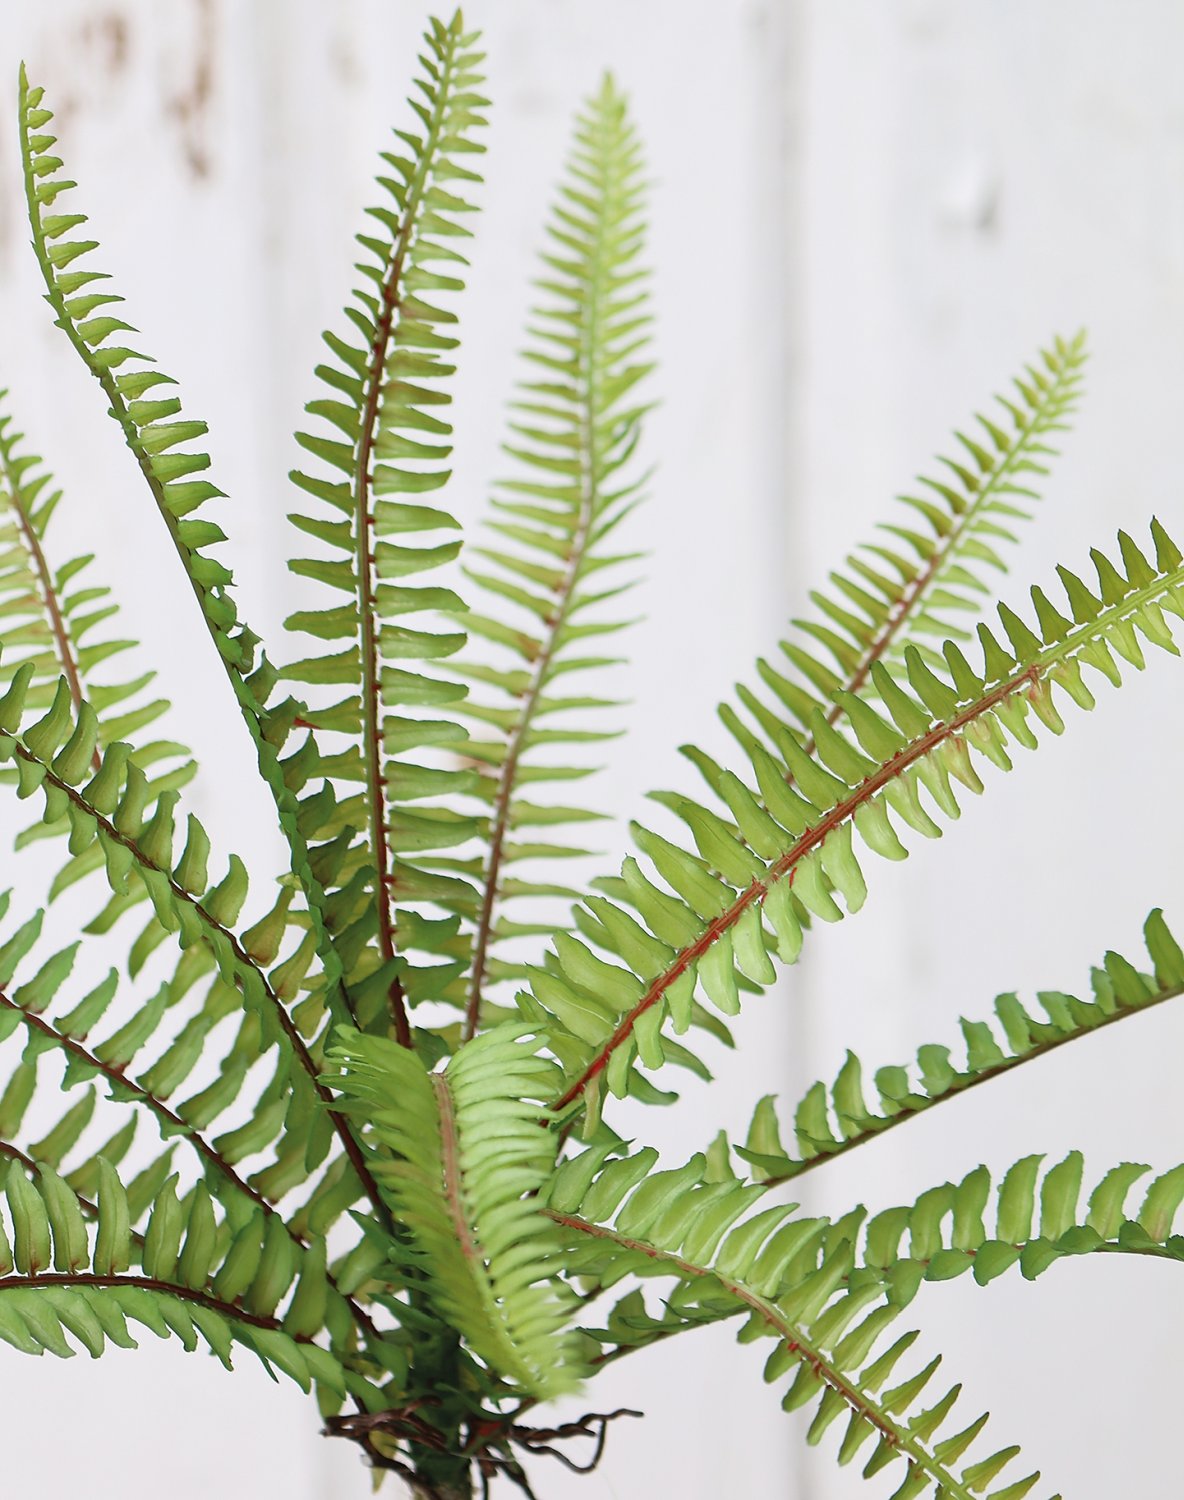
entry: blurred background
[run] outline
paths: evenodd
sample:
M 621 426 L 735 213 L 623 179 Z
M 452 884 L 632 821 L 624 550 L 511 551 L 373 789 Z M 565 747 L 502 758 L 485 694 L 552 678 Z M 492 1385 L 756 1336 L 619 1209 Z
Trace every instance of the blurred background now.
M 493 111 L 484 206 L 464 308 L 453 507 L 468 523 L 482 513 L 498 450 L 544 212 L 576 104 L 609 66 L 630 94 L 652 165 L 660 401 L 645 439 L 658 476 L 632 539 L 650 552 L 624 681 L 629 729 L 596 789 L 600 805 L 634 816 L 647 789 L 684 780 L 675 747 L 688 738 L 723 749 L 712 708 L 807 603 L 807 591 L 888 513 L 892 498 L 1051 335 L 1087 325 L 1093 350 L 1086 403 L 1003 593 L 1011 600 L 1156 514 L 1184 529 L 1179 473 L 1184 364 L 1184 10 L 1172 0 L 1001 0 L 990 6 L 913 0 L 488 0 L 467 9 L 487 33 Z M 67 490 L 55 526 L 59 546 L 95 552 L 124 604 L 124 626 L 171 675 L 172 727 L 203 763 L 194 808 L 223 843 L 266 863 L 277 847 L 245 739 L 178 570 L 90 380 L 50 322 L 26 239 L 15 125 L 18 59 L 49 89 L 68 166 L 148 350 L 182 380 L 188 413 L 207 418 L 245 615 L 273 636 L 297 594 L 285 569 L 291 432 L 313 387 L 320 329 L 337 325 L 377 152 L 403 105 L 426 9 L 409 0 L 6 0 L 0 20 L 0 72 L 11 102 L 0 114 L 0 378 L 17 421 Z M 834 1077 L 850 1044 L 871 1067 L 908 1060 L 923 1041 L 956 1043 L 958 1015 L 985 1016 L 1000 990 L 1081 989 L 1109 946 L 1137 958 L 1143 917 L 1157 903 L 1181 926 L 1181 679 L 1163 659 L 966 809 L 960 824 L 898 866 L 875 862 L 867 912 L 811 938 L 800 967 L 740 1019 L 738 1054 L 720 1059 L 718 1080 L 639 1129 L 681 1158 L 723 1126 L 742 1135 L 754 1099 Z M 1184 1328 L 1179 1266 L 1101 1256 L 1063 1264 L 1033 1288 L 1013 1274 L 981 1291 L 969 1279 L 925 1288 L 915 1306 L 927 1348 L 967 1387 L 967 1419 L 989 1406 L 998 1440 L 1019 1442 L 1066 1496 L 1171 1495 Z M 172 1345 L 61 1364 L 0 1349 L 5 1491 L 14 1495 L 326 1500 L 367 1493 L 353 1449 L 321 1439 L 314 1407 L 243 1360 L 237 1379 Z M 965 1097 L 808 1178 L 812 1209 L 882 1208 L 982 1162 L 1001 1170 L 1022 1153 L 1086 1150 L 1088 1182 L 1122 1159 L 1169 1167 L 1184 1158 L 1183 1011 L 1167 1005 Z M 622 1361 L 573 1413 L 629 1404 L 648 1418 L 614 1427 L 601 1468 L 584 1480 L 541 1458 L 533 1469 L 539 1496 L 614 1500 L 768 1494 L 838 1500 L 865 1490 L 759 1382 L 761 1351 L 737 1347 L 727 1325 Z

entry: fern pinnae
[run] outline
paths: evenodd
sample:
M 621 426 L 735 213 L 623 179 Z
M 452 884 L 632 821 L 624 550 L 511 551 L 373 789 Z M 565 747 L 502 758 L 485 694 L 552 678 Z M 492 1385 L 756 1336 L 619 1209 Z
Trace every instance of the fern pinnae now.
M 29 507 L 26 502 L 18 466 L 23 467 L 15 452 L 15 438 L 8 430 L 11 419 L 6 412 L 0 420 L 0 465 L 3 471 L 5 507 L 15 519 L 21 540 L 32 564 L 41 604 L 47 617 L 58 664 L 68 684 L 76 710 L 82 706 L 83 694 L 79 667 L 73 643 L 67 631 L 56 587 Z M 94 768 L 98 769 L 100 756 L 97 744 L 93 758 Z M 0 391 L 0 401 L 7 396 L 7 391 Z
M 118 612 L 107 588 L 86 582 L 91 557 L 74 557 L 54 566 L 47 551 L 47 535 L 62 496 L 40 458 L 24 450 L 22 435 L 15 431 L 10 413 L 0 410 L 0 514 L 10 517 L 18 546 L 6 554 L 7 565 L 0 588 L 6 607 L 0 637 L 5 656 L 0 672 L 7 684 L 24 660 L 34 668 L 27 695 L 30 704 L 48 706 L 60 676 L 66 679 L 76 713 L 87 699 L 96 709 L 98 727 L 93 762 L 97 771 L 101 747 L 117 740 L 135 739 L 141 765 L 168 768 L 154 772 L 158 789 L 183 785 L 196 771 L 190 750 L 173 742 L 139 743 L 140 732 L 155 723 L 169 706 L 166 700 L 141 698 L 156 673 L 97 681 L 91 677 L 101 664 L 137 645 L 129 640 L 93 639 L 94 630 Z M 0 404 L 8 394 L 0 390 Z
M 834 593 L 810 596 L 824 619 L 793 622 L 834 659 L 837 671 L 795 643 L 781 643 L 796 677 L 791 683 L 762 659 L 758 666 L 764 684 L 804 730 L 803 751 L 813 758 L 818 750 L 807 720 L 818 709 L 829 729 L 845 725 L 847 695 L 875 694 L 871 668 L 879 661 L 900 667 L 907 645 L 917 647 L 932 665 L 942 663 L 931 642 L 967 639 L 963 625 L 977 617 L 987 588 L 977 574 L 984 568 L 1006 569 L 996 543 L 1017 540 L 992 517 L 1029 519 L 1015 502 L 1036 502 L 1039 497 L 1026 479 L 1048 475 L 1047 460 L 1056 453 L 1046 439 L 1063 430 L 1077 405 L 1087 353 L 1083 331 L 1068 340 L 1058 336 L 1014 382 L 1015 397 L 995 397 L 1010 432 L 980 414 L 974 418 L 981 431 L 977 438 L 954 433 L 965 454 L 962 461 L 942 457 L 948 480 L 919 477 L 932 498 L 898 497 L 927 528 L 924 532 L 886 522 L 882 527 L 905 548 L 905 552 L 870 543 L 847 559 L 847 570 L 831 573 Z M 741 700 L 759 717 L 758 700 L 745 688 Z M 895 578 L 878 571 L 886 564 Z
M 314 1259 L 298 1265 L 276 1258 L 273 1242 L 245 1260 L 238 1252 L 240 1236 L 219 1243 L 207 1196 L 191 1194 L 188 1212 L 176 1201 L 171 1181 L 152 1208 L 171 1222 L 161 1237 L 151 1224 L 146 1238 L 132 1233 L 123 1189 L 108 1170 L 95 1211 L 97 1225 L 93 1237 L 82 1220 L 75 1196 L 47 1169 L 31 1179 L 15 1164 L 3 1174 L 7 1214 L 0 1212 L 0 1338 L 28 1354 L 73 1355 L 67 1334 L 96 1358 L 109 1341 L 126 1348 L 137 1347 L 127 1324 L 137 1322 L 160 1337 L 176 1336 L 191 1350 L 201 1338 L 228 1368 L 234 1344 L 247 1348 L 309 1390 L 314 1382 L 344 1396 L 350 1389 L 363 1400 L 377 1395 L 370 1383 L 314 1341 L 322 1328 L 308 1312 L 314 1301 L 302 1290 L 318 1273 Z M 295 1278 L 297 1286 L 284 1313 L 277 1306 L 287 1298 Z
M 94 290 L 105 274 L 74 267 L 97 247 L 97 242 L 70 237 L 87 221 L 83 214 L 50 213 L 60 195 L 77 185 L 59 176 L 63 160 L 51 154 L 57 139 L 47 132 L 54 115 L 43 103 L 44 89 L 29 84 L 23 64 L 20 77 L 20 127 L 26 201 L 36 256 L 56 322 L 101 387 L 172 540 L 253 741 L 260 774 L 271 793 L 292 858 L 292 871 L 306 899 L 331 1005 L 352 1018 L 350 1003 L 341 981 L 341 966 L 324 925 L 325 891 L 315 874 L 298 800 L 289 788 L 278 752 L 298 715 L 291 701 L 265 708 L 276 678 L 266 659 L 255 660 L 259 639 L 240 618 L 231 592 L 231 570 L 204 550 L 226 539 L 219 525 L 197 517 L 197 509 L 223 493 L 202 475 L 211 467 L 208 453 L 185 451 L 207 431 L 205 422 L 183 419 L 177 397 L 155 398 L 148 393 L 175 383 L 142 354 L 111 339 L 132 328 L 109 310 L 123 300 L 116 293 Z
M 418 1250 L 428 1296 L 439 1312 L 498 1374 L 527 1392 L 552 1395 L 572 1386 L 579 1374 L 564 1326 L 570 1306 L 553 1284 L 553 1229 L 535 1202 L 556 1156 L 556 1135 L 538 1128 L 539 1111 L 553 1071 L 528 1027 L 512 1022 L 490 1030 L 454 1055 L 443 1072 L 429 1073 L 415 1053 L 384 1039 L 341 1030 L 329 1059 L 339 1069 L 327 1080 L 339 1091 L 344 1109 L 364 1115 L 379 1150 L 372 1166 L 397 1218 Z
M 624 968 L 594 956 L 584 945 L 561 935 L 551 971 L 536 970 L 531 993 L 519 998 L 525 1014 L 549 1025 L 565 1051 L 583 1058 L 553 1107 L 568 1109 L 622 1048 L 644 1045 L 651 1066 L 663 1058 L 655 1032 L 676 993 L 683 1028 L 697 978 L 716 1007 L 729 1015 L 739 1007 L 735 968 L 760 985 L 774 975 L 767 945 L 792 962 L 800 949 L 803 929 L 793 903 L 825 921 L 842 917 L 831 891 L 838 887 L 853 912 L 865 900 L 866 884 L 851 842 L 855 829 L 868 849 L 894 859 L 905 852 L 887 817 L 889 808 L 911 828 L 933 837 L 940 829 L 918 799 L 922 784 L 947 816 L 958 815 L 950 777 L 975 794 L 983 788 L 969 754 L 971 748 L 1008 770 L 1007 738 L 1035 747 L 1029 714 L 1057 734 L 1064 726 L 1051 692 L 1055 685 L 1085 709 L 1095 701 L 1081 674 L 1087 664 L 1116 684 L 1122 680 L 1116 656 L 1141 669 L 1145 662 L 1135 628 L 1147 641 L 1178 655 L 1165 613 L 1184 614 L 1184 558 L 1157 522 L 1153 522 L 1154 566 L 1124 532 L 1119 542 L 1127 577 L 1103 554 L 1094 552 L 1099 594 L 1095 596 L 1074 574 L 1061 570 L 1072 620 L 1060 612 L 1039 588 L 1032 590 L 1039 634 L 1004 605 L 999 619 L 1009 651 L 982 625 L 983 668 L 975 673 L 957 648 L 947 646 L 948 681 L 933 674 L 916 651 L 908 654 L 904 685 L 879 663 L 876 683 L 893 725 L 855 697 L 862 751 L 837 737 L 825 743 L 824 765 L 815 767 L 789 732 L 779 742 L 783 763 L 754 751 L 756 778 L 784 821 L 778 824 L 737 777 L 721 784 L 721 797 L 742 822 L 739 827 L 686 799 L 679 809 L 699 853 L 696 857 L 640 827 L 635 838 L 679 898 L 662 897 L 635 865 L 603 888 L 633 903 L 651 930 L 626 931 L 599 923 L 594 941 L 612 956 L 629 957 Z M 799 790 L 779 790 L 785 769 L 799 776 Z M 640 1036 L 634 1030 L 651 1011 L 656 1018 Z M 774 926 L 774 938 L 764 937 L 761 915 Z M 627 1087 L 628 1070 L 609 1082 Z
M 620 405 L 650 367 L 640 362 L 647 342 L 644 294 L 632 292 L 643 274 L 635 264 L 643 246 L 641 156 L 624 100 L 607 74 L 578 123 L 567 178 L 547 232 L 559 249 L 542 257 L 547 274 L 539 285 L 553 300 L 536 310 L 535 344 L 526 355 L 547 377 L 521 383 L 510 453 L 531 477 L 504 486 L 506 494 L 494 504 L 508 519 L 490 524 L 515 551 L 477 550 L 497 572 L 470 574 L 489 594 L 503 593 L 538 618 L 521 631 L 477 615 L 471 627 L 524 659 L 529 673 L 522 684 L 515 673 L 491 672 L 489 682 L 506 688 L 511 702 L 502 741 L 479 752 L 490 768 L 487 789 L 492 811 L 488 845 L 479 881 L 480 901 L 466 1002 L 465 1039 L 477 1033 L 494 940 L 508 840 L 528 810 L 515 807 L 522 765 L 539 712 L 559 706 L 546 696 L 572 638 L 572 615 L 585 604 L 579 590 L 591 572 L 617 560 L 596 554 L 639 495 L 636 482 L 620 488 L 619 473 L 634 451 L 644 407 Z M 549 808 L 543 813 L 549 826 L 574 819 L 575 812 Z M 546 587 L 545 599 L 520 587 L 519 579 Z
M 879 1110 L 868 1104 L 861 1061 L 850 1051 L 837 1079 L 829 1090 L 820 1082 L 813 1085 L 796 1106 L 792 1116 L 798 1154 L 792 1157 L 783 1146 L 772 1095 L 760 1100 L 753 1114 L 745 1144 L 731 1147 L 757 1178 L 771 1187 L 793 1179 L 982 1084 L 1118 1022 L 1179 997 L 1184 991 L 1184 957 L 1159 908 L 1150 914 L 1143 929 L 1153 972 L 1145 975 L 1123 956 L 1110 951 L 1091 975 L 1092 999 L 1086 1000 L 1051 990 L 1036 995 L 1046 1015 L 1034 1018 L 1012 992 L 996 999 L 994 1023 L 963 1019 L 961 1025 L 966 1051 L 965 1066 L 955 1067 L 948 1047 L 930 1044 L 920 1047 L 914 1069 L 886 1066 L 873 1075 Z
M 863 1471 L 867 1478 L 903 1458 L 907 1473 L 895 1496 L 918 1497 L 932 1485 L 935 1495 L 973 1500 L 1019 1452 L 1012 1447 L 966 1464 L 965 1458 L 987 1421 L 983 1416 L 959 1433 L 941 1433 L 962 1388 L 956 1385 L 928 1410 L 914 1410 L 941 1360 L 883 1392 L 916 1335 L 906 1335 L 877 1353 L 908 1299 L 892 1301 L 882 1271 L 862 1272 L 856 1247 L 862 1215 L 836 1223 L 795 1217 L 796 1204 L 751 1211 L 753 1190 L 735 1182 L 708 1181 L 702 1155 L 673 1171 L 654 1174 L 651 1151 L 606 1161 L 606 1150 L 595 1148 L 559 1168 L 544 1210 L 568 1235 L 574 1257 L 569 1272 L 614 1285 L 626 1274 L 672 1274 L 688 1295 L 669 1298 L 668 1307 L 687 1318 L 684 1326 L 747 1313 L 740 1341 L 771 1336 L 778 1342 L 765 1367 L 766 1382 L 795 1376 L 782 1402 L 787 1411 L 817 1403 L 807 1441 L 816 1444 L 839 1416 L 848 1416 L 838 1460 L 847 1464 L 871 1438 L 878 1442 Z M 1005 1489 L 990 1491 L 998 1499 L 1026 1495 L 1040 1477 L 1032 1474 Z
M 22 724 L 22 683 L 19 678 L 0 705 L 0 751 L 31 778 L 19 788 L 26 796 L 39 791 L 49 817 L 70 816 L 73 853 L 98 845 L 102 849 L 108 879 L 116 895 L 125 888 L 131 871 L 142 881 L 157 917 L 166 930 L 177 929 L 183 947 L 201 939 L 212 946 L 218 968 L 229 982 L 241 984 L 245 1002 L 277 1027 L 293 1057 L 324 1104 L 361 1184 L 376 1201 L 379 1195 L 356 1139 L 319 1079 L 319 1071 L 308 1046 L 266 973 L 247 951 L 231 927 L 247 891 L 242 864 L 232 858 L 226 880 L 211 884 L 201 860 L 200 885 L 210 887 L 204 895 L 186 888 L 187 853 L 183 853 L 175 869 L 166 855 L 173 843 L 171 803 L 164 794 L 145 817 L 146 782 L 121 746 L 106 749 L 99 770 L 84 787 L 96 738 L 93 714 L 71 722 L 68 686 L 63 682 L 50 712 L 28 728 Z M 200 827 L 190 818 L 190 840 Z
M 428 268 L 443 260 L 450 271 L 466 262 L 445 240 L 466 233 L 456 218 L 474 206 L 449 188 L 481 180 L 458 157 L 484 149 L 477 138 L 487 102 L 479 93 L 481 59 L 458 11 L 448 26 L 434 21 L 425 37 L 423 103 L 413 102 L 422 133 L 396 132 L 411 157 L 383 154 L 393 176 L 378 178 L 396 206 L 369 210 L 383 234 L 358 236 L 368 259 L 357 267 L 375 289 L 363 286 L 347 314 L 362 336 L 363 348 L 326 334 L 335 362 L 316 369 L 334 395 L 307 408 L 346 436 L 346 442 L 298 433 L 299 444 L 343 477 L 331 481 L 294 470 L 295 484 L 348 520 L 325 522 L 315 516 L 293 515 L 295 524 L 346 555 L 348 562 L 295 559 L 292 570 L 355 593 L 353 610 L 302 610 L 285 622 L 293 631 L 350 642 L 342 653 L 292 663 L 283 675 L 309 684 L 348 683 L 352 696 L 326 710 L 314 706 L 310 722 L 357 737 L 338 764 L 340 774 L 363 783 L 364 835 L 343 869 L 343 886 L 362 860 L 372 869 L 371 891 L 389 1019 L 402 1046 L 411 1044 L 406 977 L 396 960 L 396 896 L 413 891 L 400 842 L 411 825 L 413 848 L 432 848 L 430 816 L 413 817 L 405 804 L 444 789 L 462 790 L 462 776 L 405 762 L 401 752 L 462 736 L 459 725 L 393 717 L 392 708 L 450 703 L 458 694 L 452 685 L 402 667 L 451 655 L 463 643 L 463 634 L 408 629 L 401 620 L 416 611 L 455 616 L 464 607 L 451 590 L 406 588 L 401 581 L 452 560 L 460 546 L 454 540 L 415 550 L 402 545 L 406 538 L 459 528 L 446 512 L 414 501 L 447 482 L 451 427 L 437 412 L 451 400 L 446 381 L 454 369 L 440 358 L 458 343 L 448 330 L 456 314 L 423 300 L 425 292 L 455 293 L 461 280 Z M 469 827 L 440 813 L 437 844 L 453 841 Z

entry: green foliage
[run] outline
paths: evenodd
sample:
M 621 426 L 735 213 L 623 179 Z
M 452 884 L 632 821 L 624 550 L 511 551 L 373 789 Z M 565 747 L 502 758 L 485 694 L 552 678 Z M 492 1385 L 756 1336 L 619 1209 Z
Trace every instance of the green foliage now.
M 738 747 L 731 767 L 684 746 L 707 788 L 701 799 L 664 790 L 616 875 L 572 886 L 573 828 L 598 816 L 570 792 L 593 774 L 582 749 L 606 741 L 603 638 L 621 630 L 650 373 L 645 166 L 624 95 L 608 77 L 584 107 L 546 232 L 541 279 L 485 544 L 460 568 L 461 524 L 440 502 L 450 477 L 452 358 L 485 111 L 477 38 L 459 16 L 428 25 L 409 119 L 383 156 L 344 332 L 331 332 L 300 447 L 297 575 L 333 592 L 287 619 L 305 654 L 275 667 L 236 605 L 202 424 L 184 414 L 173 382 L 136 348 L 65 175 L 43 90 L 20 79 L 22 153 L 33 245 L 55 321 L 98 384 L 176 553 L 243 718 L 288 855 L 259 908 L 242 859 L 220 850 L 187 804 L 190 752 L 163 738 L 151 673 L 112 675 L 128 643 L 103 631 L 115 607 L 82 558 L 57 558 L 54 483 L 0 412 L 0 776 L 36 815 L 17 847 L 51 834 L 65 843 L 48 898 L 74 885 L 100 899 L 93 919 L 58 933 L 61 906 L 0 895 L 0 1339 L 26 1354 L 131 1345 L 133 1323 L 229 1360 L 236 1345 L 315 1394 L 329 1430 L 359 1443 L 369 1463 L 445 1500 L 501 1475 L 532 1494 L 523 1459 L 604 1423 L 531 1428 L 523 1416 L 639 1347 L 735 1316 L 742 1340 L 771 1340 L 765 1371 L 789 1410 L 811 1408 L 810 1443 L 843 1419 L 837 1457 L 894 1481 L 893 1495 L 1020 1500 L 1039 1480 L 952 1412 L 961 1386 L 932 1395 L 937 1359 L 918 1368 L 894 1322 L 924 1286 L 968 1273 L 982 1285 L 1013 1267 L 1032 1279 L 1069 1254 L 1132 1253 L 1180 1261 L 1184 1167 L 1156 1176 L 1127 1207 L 1147 1166 L 1121 1163 L 1081 1203 L 1082 1157 L 1023 1157 L 995 1183 L 982 1165 L 897 1207 L 822 1219 L 777 1195 L 781 1185 L 980 1084 L 1181 993 L 1184 957 L 1158 910 L 1145 926 L 1150 971 L 1108 953 L 1086 999 L 1042 991 L 1036 1011 L 1001 995 L 990 1021 L 963 1020 L 964 1061 L 936 1044 L 866 1080 L 857 1056 L 793 1108 L 789 1149 L 774 1098 L 758 1101 L 742 1147 L 723 1135 L 675 1170 L 620 1137 L 609 1116 L 616 1100 L 672 1104 L 651 1076 L 669 1062 L 703 1077 L 739 1006 L 797 960 L 808 930 L 863 906 L 868 853 L 899 861 L 914 835 L 931 838 L 1024 749 L 1157 648 L 1175 655 L 1173 616 L 1184 616 L 1184 557 L 1157 521 L 1142 547 L 1127 534 L 1021 613 L 993 602 L 987 580 L 1032 502 L 1081 390 L 1084 339 L 1054 340 L 904 504 L 909 518 L 848 558 L 780 649 L 720 712 Z M 653 1278 L 671 1283 L 658 1307 L 644 1293 Z
M 555 1169 L 556 1134 L 539 1129 L 538 1114 L 554 1085 L 554 1065 L 539 1056 L 539 1043 L 522 1024 L 505 1023 L 456 1053 L 442 1072 L 430 1073 L 414 1052 L 384 1039 L 343 1031 L 329 1058 L 343 1069 L 328 1080 L 342 1092 L 348 1112 L 369 1126 L 384 1151 L 373 1170 L 396 1221 L 406 1228 L 424 1270 L 429 1296 L 439 1312 L 490 1367 L 534 1396 L 552 1396 L 575 1384 L 578 1376 L 559 1336 L 570 1308 L 549 1283 L 556 1270 L 552 1227 L 532 1203 Z
M 611 659 L 586 653 L 593 642 L 623 628 L 614 603 L 630 585 L 616 583 L 611 572 L 637 555 L 614 552 L 617 531 L 641 498 L 646 477 L 634 473 L 645 406 L 637 390 L 649 370 L 646 272 L 637 265 L 644 241 L 642 154 L 622 96 L 607 75 L 599 93 L 577 119 L 574 145 L 549 223 L 538 288 L 544 299 L 533 311 L 527 355 L 531 376 L 519 384 L 506 452 L 516 463 L 517 477 L 502 482 L 492 503 L 494 545 L 474 549 L 482 563 L 467 570 L 489 613 L 469 613 L 466 626 L 500 655 L 491 665 L 465 660 L 459 670 L 481 690 L 461 705 L 461 713 L 476 724 L 465 754 L 483 768 L 478 791 L 491 810 L 486 849 L 467 866 L 481 896 L 465 1000 L 467 1036 L 479 1026 L 485 987 L 524 976 L 522 964 L 496 956 L 503 940 L 548 936 L 564 921 L 513 921 L 506 903 L 578 897 L 578 892 L 536 874 L 539 863 L 586 852 L 560 839 L 563 828 L 595 817 L 585 807 L 535 801 L 537 788 L 581 780 L 588 769 L 568 762 L 572 747 L 608 739 L 608 732 L 587 728 L 587 714 L 609 704 L 568 690 L 573 674 L 613 665 Z

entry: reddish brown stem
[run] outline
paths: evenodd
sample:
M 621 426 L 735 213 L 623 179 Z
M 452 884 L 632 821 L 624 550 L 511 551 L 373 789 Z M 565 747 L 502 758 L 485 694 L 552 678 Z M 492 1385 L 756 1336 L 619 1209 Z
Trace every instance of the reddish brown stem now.
M 795 867 L 863 804 L 929 752 L 1025 684 L 1039 682 L 1039 669 L 1035 665 L 1000 685 L 947 723 L 936 725 L 867 778 L 850 796 L 839 802 L 770 866 L 763 880 L 754 879 L 724 912 L 714 919 L 695 942 L 684 948 L 661 974 L 652 981 L 644 996 L 627 1012 L 590 1063 L 550 1108 L 558 1113 L 575 1100 L 590 1081 L 602 1071 L 617 1048 L 630 1036 L 639 1017 L 661 1000 L 670 986 L 737 922 L 747 908 L 764 897 L 771 885 L 784 878 L 792 880 Z
M 400 304 L 400 283 L 428 181 L 434 146 L 442 127 L 454 61 L 450 51 L 437 85 L 436 100 L 418 168 L 408 188 L 399 230 L 382 284 L 377 323 L 371 345 L 360 431 L 355 455 L 354 492 L 356 559 L 362 674 L 362 731 L 371 844 L 376 872 L 374 896 L 378 911 L 379 942 L 384 962 L 392 960 L 396 952 L 388 823 L 387 782 L 383 765 L 382 691 L 373 532 L 374 528 L 372 458 L 378 431 L 387 358 Z M 388 1004 L 397 1042 L 406 1048 L 413 1046 L 404 987 L 396 974 L 388 988 Z
M 248 1312 L 236 1304 L 228 1303 L 201 1291 L 146 1276 L 133 1274 L 103 1275 L 79 1271 L 66 1273 L 37 1272 L 33 1274 L 0 1277 L 0 1292 L 33 1287 L 71 1287 L 84 1286 L 102 1288 L 126 1286 L 161 1293 L 202 1306 L 229 1319 L 267 1330 L 281 1330 L 282 1324 L 280 1319 Z M 313 1339 L 305 1335 L 291 1335 L 297 1342 L 312 1343 Z

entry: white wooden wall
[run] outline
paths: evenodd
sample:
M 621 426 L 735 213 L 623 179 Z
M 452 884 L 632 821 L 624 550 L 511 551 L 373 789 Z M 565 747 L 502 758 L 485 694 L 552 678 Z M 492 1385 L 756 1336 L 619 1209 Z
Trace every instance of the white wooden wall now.
M 653 163 L 662 399 L 647 441 L 662 467 L 634 536 L 653 551 L 630 679 L 632 739 L 613 758 L 601 795 L 624 812 L 679 773 L 672 747 L 691 736 L 719 744 L 709 712 L 844 549 L 883 517 L 887 500 L 1049 333 L 1088 324 L 1096 357 L 1088 403 L 1008 593 L 1157 511 L 1180 532 L 1179 436 L 1184 384 L 1184 10 L 1170 0 L 999 0 L 991 6 L 929 0 L 486 0 L 469 11 L 488 31 L 494 112 L 486 202 L 464 318 L 457 507 L 478 515 L 496 451 L 540 221 L 574 104 L 607 64 L 631 92 Z M 424 12 L 410 0 L 5 0 L 0 17 L 0 71 L 13 100 L 0 116 L 0 380 L 35 446 L 50 455 L 71 503 L 56 525 L 123 589 L 129 626 L 178 672 L 174 726 L 203 759 L 199 812 L 241 852 L 264 860 L 275 845 L 241 732 L 164 546 L 89 381 L 48 322 L 21 218 L 14 119 L 17 58 L 51 89 L 69 162 L 147 346 L 184 381 L 188 408 L 209 418 L 247 616 L 274 630 L 294 595 L 281 561 L 291 429 L 311 387 L 319 330 L 338 315 L 374 153 L 399 110 Z M 966 811 L 960 826 L 901 866 L 876 868 L 867 913 L 813 938 L 803 966 L 740 1024 L 743 1057 L 722 1060 L 719 1086 L 641 1128 L 684 1155 L 722 1123 L 739 1131 L 755 1094 L 833 1076 L 850 1041 L 871 1064 L 905 1060 L 921 1040 L 952 1040 L 958 1014 L 984 1015 L 1000 989 L 1076 988 L 1108 945 L 1132 954 L 1153 903 L 1184 924 L 1179 868 L 1181 695 L 1170 664 L 1163 662 Z M 1168 1492 L 1184 1326 L 1178 1267 L 1106 1259 L 1065 1264 L 1034 1288 L 1017 1280 L 927 1288 L 916 1307 L 977 1412 L 990 1404 L 1000 1441 L 1020 1441 L 1073 1500 Z M 322 1499 L 365 1493 L 352 1452 L 318 1438 L 313 1409 L 245 1364 L 238 1379 L 164 1346 L 85 1367 L 0 1353 L 4 1492 L 60 1500 L 77 1495 Z M 1096 1174 L 1123 1158 L 1170 1166 L 1184 1157 L 1179 1081 L 1184 1015 L 1165 1007 L 940 1111 L 809 1180 L 812 1205 L 880 1207 L 976 1164 L 1083 1146 Z M 834 1500 L 862 1492 L 759 1383 L 759 1350 L 738 1349 L 722 1328 L 623 1362 L 590 1400 L 647 1408 L 647 1422 L 616 1428 L 602 1469 L 587 1481 L 536 1465 L 539 1494 L 601 1500 L 763 1494 Z

